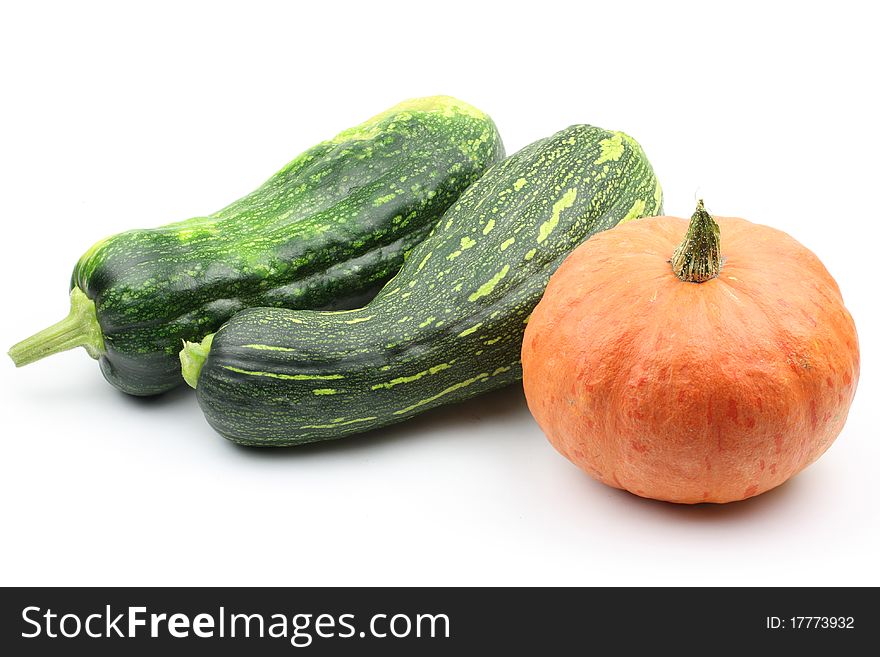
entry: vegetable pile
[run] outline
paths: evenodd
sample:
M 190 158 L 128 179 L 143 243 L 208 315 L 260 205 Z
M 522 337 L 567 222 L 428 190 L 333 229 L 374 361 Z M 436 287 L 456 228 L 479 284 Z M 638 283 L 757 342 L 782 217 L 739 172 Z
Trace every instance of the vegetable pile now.
M 642 496 L 682 503 L 735 501 L 779 485 L 819 457 L 841 431 L 858 382 L 859 358 L 856 330 L 833 279 L 814 255 L 786 234 L 739 219 L 713 218 L 700 203 L 690 222 L 662 215 L 662 189 L 640 145 L 624 133 L 578 124 L 532 144 L 507 158 L 495 125 L 487 115 L 457 99 L 440 96 L 407 101 L 300 154 L 256 191 L 217 213 L 157 228 L 127 231 L 98 242 L 79 259 L 72 276 L 69 317 L 10 348 L 16 366 L 80 345 L 96 360 L 109 383 L 131 395 L 158 395 L 185 380 L 194 388 L 208 422 L 228 439 L 244 445 L 287 446 L 337 438 L 398 422 L 437 406 L 463 400 L 523 378 L 529 408 L 554 447 L 598 480 Z

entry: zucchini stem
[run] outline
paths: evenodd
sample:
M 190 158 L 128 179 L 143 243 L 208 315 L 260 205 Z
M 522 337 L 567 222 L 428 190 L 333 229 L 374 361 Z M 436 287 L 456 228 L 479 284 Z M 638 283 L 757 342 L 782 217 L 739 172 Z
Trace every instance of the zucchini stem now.
M 92 358 L 100 358 L 105 352 L 104 340 L 97 318 L 95 304 L 88 296 L 77 287 L 73 287 L 70 295 L 71 309 L 66 318 L 11 347 L 8 353 L 16 366 L 21 367 L 56 353 L 82 346 Z
M 670 261 L 673 271 L 678 278 L 685 282 L 702 283 L 718 276 L 722 263 L 720 251 L 720 229 L 717 223 L 710 213 L 705 209 L 703 200 L 700 199 L 691 220 L 686 234 L 682 242 L 675 250 Z
M 187 384 L 196 389 L 201 369 L 209 353 L 214 336 L 214 333 L 208 335 L 200 342 L 194 342 L 184 341 L 184 345 L 179 355 L 182 375 Z

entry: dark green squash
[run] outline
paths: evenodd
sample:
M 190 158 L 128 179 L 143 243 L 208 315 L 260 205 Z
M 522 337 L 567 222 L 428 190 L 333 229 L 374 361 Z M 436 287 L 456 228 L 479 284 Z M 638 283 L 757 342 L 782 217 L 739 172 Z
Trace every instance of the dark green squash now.
M 364 308 L 343 312 L 326 312 L 256 308 L 239 313 L 201 344 L 189 344 L 180 355 L 188 383 L 196 386 L 199 401 L 209 423 L 227 438 L 245 445 L 293 445 L 340 437 L 397 422 L 442 404 L 459 401 L 521 379 L 520 350 L 524 328 L 552 273 L 573 249 L 592 235 L 625 221 L 662 212 L 662 192 L 651 166 L 638 144 L 625 134 L 579 124 L 529 146 L 489 170 L 445 213 L 430 236 L 413 250 L 399 274 Z
M 183 341 L 199 341 L 238 311 L 253 306 L 296 308 L 349 308 L 364 304 L 402 265 L 405 253 L 425 238 L 438 219 L 467 186 L 504 155 L 502 142 L 490 117 L 455 98 L 438 96 L 407 101 L 306 151 L 273 176 L 259 189 L 215 214 L 157 228 L 119 233 L 94 245 L 76 264 L 71 283 L 71 313 L 65 320 L 12 347 L 10 355 L 18 366 L 79 345 L 99 361 L 106 379 L 119 389 L 135 395 L 159 394 L 181 383 L 178 355 Z

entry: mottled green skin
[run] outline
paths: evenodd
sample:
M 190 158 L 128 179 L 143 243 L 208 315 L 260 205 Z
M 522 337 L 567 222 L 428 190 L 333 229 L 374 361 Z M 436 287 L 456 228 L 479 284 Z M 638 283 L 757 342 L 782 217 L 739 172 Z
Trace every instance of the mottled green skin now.
M 425 238 L 440 216 L 486 168 L 503 157 L 503 144 L 490 118 L 462 102 L 445 96 L 406 102 L 301 154 L 254 192 L 215 214 L 153 229 L 126 231 L 97 244 L 77 264 L 71 281 L 94 300 L 106 350 L 99 360 L 105 377 L 120 390 L 140 396 L 161 393 L 182 383 L 178 356 L 183 340 L 196 341 L 218 328 L 236 312 L 251 305 L 296 308 L 351 308 L 364 304 L 402 265 L 405 253 Z
M 662 213 L 662 192 L 649 163 L 638 144 L 625 135 L 579 124 L 531 145 L 490 169 L 445 214 L 430 237 L 413 250 L 401 272 L 364 308 L 345 312 L 296 311 L 256 308 L 237 313 L 215 336 L 197 382 L 198 399 L 211 425 L 230 440 L 247 445 L 293 445 L 339 437 L 394 423 L 439 405 L 459 401 L 521 379 L 520 348 L 527 319 L 541 297 L 550 276 L 572 250 L 590 236 L 626 220 Z

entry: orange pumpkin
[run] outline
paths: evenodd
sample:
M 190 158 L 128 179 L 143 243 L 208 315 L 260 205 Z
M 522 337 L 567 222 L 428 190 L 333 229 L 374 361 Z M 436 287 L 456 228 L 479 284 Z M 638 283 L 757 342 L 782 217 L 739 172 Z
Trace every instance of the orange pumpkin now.
M 748 498 L 779 485 L 817 459 L 842 431 L 860 374 L 856 329 L 835 282 L 818 258 L 786 233 L 737 218 L 711 217 L 700 202 L 692 220 L 663 216 L 634 221 L 594 236 L 571 254 L 552 277 L 543 298 L 529 319 L 522 350 L 525 392 L 531 412 L 557 451 L 603 483 L 646 497 L 681 503 L 726 502 Z

